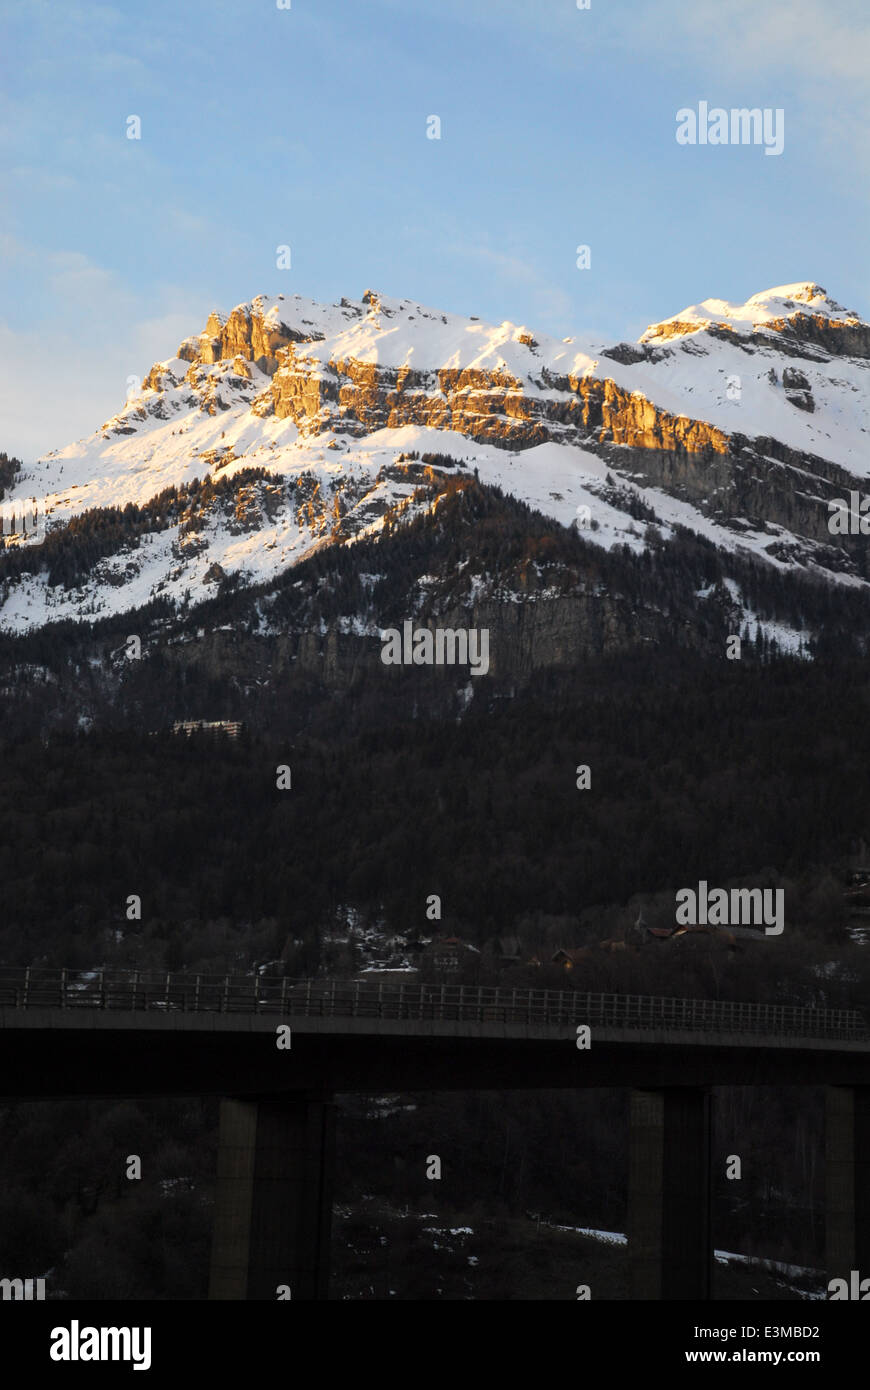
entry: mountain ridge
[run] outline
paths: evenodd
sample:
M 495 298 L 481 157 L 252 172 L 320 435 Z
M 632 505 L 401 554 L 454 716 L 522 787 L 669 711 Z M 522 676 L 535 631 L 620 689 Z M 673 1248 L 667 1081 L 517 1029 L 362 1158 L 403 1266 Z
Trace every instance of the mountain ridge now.
M 217 571 L 253 584 L 278 574 L 325 544 L 348 543 L 418 514 L 414 480 L 402 463 L 408 454 L 435 453 L 534 507 L 558 526 L 581 525 L 595 545 L 646 548 L 634 522 L 639 508 L 668 540 L 683 526 L 728 551 L 752 554 L 778 569 L 800 568 L 837 584 L 865 584 L 863 549 L 850 537 L 830 536 L 830 505 L 867 477 L 870 420 L 870 326 L 811 280 L 757 293 L 741 306 L 710 298 L 648 328 L 636 344 L 605 344 L 586 336 L 559 341 L 507 321 L 497 326 L 367 290 L 360 300 L 327 305 L 296 296 L 260 296 L 210 317 L 201 333 L 183 339 L 176 356 L 154 364 L 123 408 L 91 436 L 45 456 L 20 474 L 8 497 L 40 496 L 50 532 L 85 514 L 148 504 L 165 490 L 218 479 L 237 484 L 233 514 L 214 508 L 192 535 L 187 516 L 172 537 L 156 529 L 104 558 L 85 588 L 50 583 L 33 546 L 33 568 L 3 583 L 0 626 L 20 632 L 53 620 L 132 610 L 160 594 L 185 604 L 203 601 Z

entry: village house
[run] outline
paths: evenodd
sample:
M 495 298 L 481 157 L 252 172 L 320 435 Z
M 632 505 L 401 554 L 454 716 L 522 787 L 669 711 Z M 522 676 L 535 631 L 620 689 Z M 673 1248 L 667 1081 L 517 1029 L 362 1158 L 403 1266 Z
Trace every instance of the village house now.
M 216 735 L 224 735 L 232 739 L 237 738 L 243 727 L 242 721 L 216 720 L 212 721 L 198 720 L 174 721 L 172 733 L 176 734 L 183 733 L 189 737 L 193 732 L 204 732 Z
M 559 965 L 567 971 L 574 969 L 590 956 L 588 948 L 559 948 L 551 958 L 551 963 Z
M 455 936 L 435 938 L 424 949 L 420 958 L 421 966 L 428 966 L 438 972 L 447 974 L 458 973 L 460 967 L 472 957 L 480 954 L 477 948 Z

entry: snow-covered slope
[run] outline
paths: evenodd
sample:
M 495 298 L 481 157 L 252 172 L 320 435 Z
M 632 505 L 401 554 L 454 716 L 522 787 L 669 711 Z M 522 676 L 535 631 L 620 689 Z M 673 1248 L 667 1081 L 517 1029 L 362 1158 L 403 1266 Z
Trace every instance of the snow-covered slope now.
M 134 608 L 157 594 L 192 603 L 209 596 L 215 577 L 237 572 L 247 581 L 266 579 L 326 543 L 345 543 L 419 509 L 412 473 L 400 464 L 408 453 L 447 455 L 566 526 L 578 521 L 597 544 L 644 547 L 638 507 L 667 535 L 674 523 L 690 527 L 725 547 L 753 551 L 781 569 L 799 563 L 851 584 L 862 582 L 846 547 L 833 548 L 826 524 L 828 501 L 870 474 L 870 327 L 811 282 L 768 290 L 737 306 L 712 298 L 648 329 L 638 344 L 608 344 L 581 337 L 558 341 L 506 321 L 496 326 L 367 291 L 361 300 L 324 305 L 296 296 L 260 296 L 226 314 L 213 314 L 201 334 L 184 340 L 175 356 L 154 365 L 121 410 L 90 436 L 47 456 L 20 477 L 12 497 L 37 496 L 50 533 L 87 510 L 147 505 L 166 488 L 188 488 L 195 479 L 232 480 L 251 468 L 263 471 L 200 510 L 195 526 L 141 527 L 137 543 L 105 555 L 77 589 L 50 582 L 39 545 L 32 545 L 33 563 L 4 583 L 0 625 L 18 631 L 61 617 L 89 618 Z
M 870 328 L 854 310 L 845 310 L 814 282 L 778 287 L 752 296 L 743 306 L 711 298 L 647 329 L 639 343 L 671 354 L 663 358 L 657 353 L 634 369 L 634 384 L 664 408 L 677 408 L 729 430 L 752 436 L 771 436 L 794 449 L 812 452 L 849 470 L 857 478 L 870 476 Z

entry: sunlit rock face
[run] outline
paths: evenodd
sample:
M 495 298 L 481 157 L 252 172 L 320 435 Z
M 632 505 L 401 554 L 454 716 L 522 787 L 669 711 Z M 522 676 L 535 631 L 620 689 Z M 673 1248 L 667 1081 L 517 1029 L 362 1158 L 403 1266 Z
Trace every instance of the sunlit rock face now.
M 809 568 L 837 582 L 865 583 L 864 538 L 830 533 L 830 512 L 837 499 L 870 487 L 870 326 L 811 281 L 760 292 L 740 306 L 712 298 L 649 327 L 637 343 L 607 343 L 583 334 L 561 340 L 507 320 L 498 326 L 370 291 L 327 305 L 295 295 L 262 296 L 209 317 L 202 332 L 183 341 L 174 356 L 153 365 L 121 409 L 90 436 L 23 468 L 11 496 L 40 497 L 49 535 L 85 513 L 145 509 L 135 522 L 135 545 L 124 545 L 129 522 L 111 521 L 119 536 L 115 551 L 104 541 L 79 590 L 57 580 L 76 565 L 18 567 L 2 589 L 0 624 L 19 631 L 52 619 L 100 615 L 160 599 L 195 605 L 214 591 L 216 575 L 249 583 L 267 581 L 321 547 L 384 534 L 436 506 L 426 481 L 427 461 L 500 488 L 547 517 L 554 528 L 586 523 L 590 543 L 643 552 L 650 523 L 666 541 L 682 526 L 728 552 L 741 551 L 778 567 Z

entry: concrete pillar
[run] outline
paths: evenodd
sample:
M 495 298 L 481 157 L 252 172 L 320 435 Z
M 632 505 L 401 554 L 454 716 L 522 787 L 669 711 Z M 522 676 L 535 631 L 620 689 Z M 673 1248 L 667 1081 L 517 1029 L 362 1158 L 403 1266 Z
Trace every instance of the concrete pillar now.
M 636 1300 L 683 1299 L 710 1299 L 713 1256 L 711 1222 L 711 1135 L 709 1094 L 702 1088 L 673 1087 L 654 1091 L 632 1091 L 630 1098 L 630 1136 L 628 1226 L 631 1297 Z
M 278 1286 L 289 1286 L 292 1300 L 326 1299 L 328 1287 L 334 1129 L 334 1106 L 322 1098 L 222 1099 L 221 1103 L 209 1299 L 276 1300 Z
M 826 1262 L 828 1279 L 844 1278 L 848 1281 L 852 1270 L 858 1271 L 861 1278 L 870 1278 L 870 1087 L 827 1087 L 826 1092 L 825 1179 L 826 1191 Z

